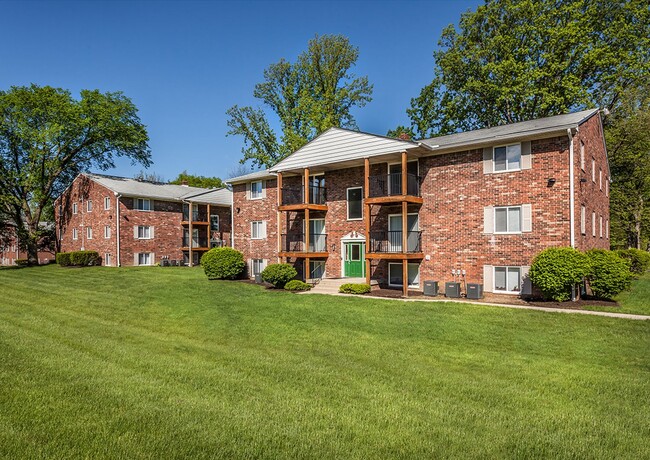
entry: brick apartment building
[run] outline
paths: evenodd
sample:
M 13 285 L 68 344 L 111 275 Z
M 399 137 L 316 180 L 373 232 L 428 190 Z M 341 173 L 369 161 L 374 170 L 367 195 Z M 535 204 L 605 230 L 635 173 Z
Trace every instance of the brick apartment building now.
M 230 245 L 231 235 L 231 213 L 232 193 L 227 189 L 209 189 L 151 182 L 120 177 L 95 174 L 80 174 L 60 197 L 55 201 L 56 229 L 61 251 L 96 250 L 106 266 L 154 265 L 158 263 L 196 265 L 203 253 L 213 247 Z
M 26 260 L 28 257 L 26 250 L 20 248 L 15 232 L 15 223 L 13 229 L 4 241 L 0 241 L 0 266 L 12 266 L 17 264 L 16 260 Z M 53 242 L 49 238 L 48 241 L 43 241 L 39 244 L 37 258 L 39 264 L 46 264 L 55 261 L 55 251 Z M 41 227 L 51 228 L 52 223 L 48 222 L 41 223 Z
M 396 139 L 337 128 L 330 129 L 270 169 L 229 180 L 233 190 L 233 244 L 247 259 L 251 276 L 259 272 L 266 264 L 282 261 L 293 263 L 303 278 L 365 277 L 383 286 L 400 287 L 406 296 L 409 289 L 422 289 L 423 280 L 481 282 L 486 292 L 527 295 L 532 290 L 527 274 L 533 257 L 546 247 L 570 245 L 579 249 L 609 248 L 609 189 L 610 175 L 599 110 L 591 110 L 417 141 Z

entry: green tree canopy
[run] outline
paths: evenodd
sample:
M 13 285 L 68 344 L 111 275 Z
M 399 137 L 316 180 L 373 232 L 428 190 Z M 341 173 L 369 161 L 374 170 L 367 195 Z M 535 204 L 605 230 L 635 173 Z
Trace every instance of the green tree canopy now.
M 623 91 L 644 81 L 650 70 L 650 11 L 646 0 L 489 0 L 474 11 L 462 14 L 458 29 L 453 24 L 445 28 L 434 56 L 434 79 L 412 102 L 408 112 L 413 130 L 419 137 L 427 137 L 459 131 L 488 127 L 564 113 L 576 109 L 591 107 L 604 107 L 614 111 L 620 103 Z
M 359 55 L 358 48 L 352 46 L 346 37 L 339 35 L 317 36 L 309 41 L 308 49 L 300 55 L 294 64 L 283 59 L 264 70 L 264 81 L 255 86 L 254 96 L 277 117 L 282 132 L 279 137 L 272 128 L 266 111 L 261 108 L 234 106 L 227 110 L 229 134 L 242 136 L 244 140 L 242 164 L 252 160 L 253 166 L 270 167 L 304 145 L 316 136 L 331 127 L 355 128 L 356 124 L 351 110 L 356 107 L 362 107 L 371 100 L 372 88 L 366 77 L 357 77 L 349 71 L 355 65 Z
M 173 180 L 169 182 L 172 184 L 181 184 L 185 182 L 190 186 L 208 188 L 222 188 L 226 186 L 219 177 L 209 177 L 189 174 L 187 171 L 183 171 Z
M 33 263 L 37 261 L 37 244 L 40 232 L 39 225 L 51 204 L 53 198 L 61 194 L 78 173 L 94 168 L 104 170 L 113 167 L 115 157 L 126 157 L 147 167 L 151 163 L 147 131 L 137 115 L 137 109 L 130 99 L 119 92 L 102 93 L 97 90 L 83 90 L 79 100 L 73 98 L 70 92 L 64 89 L 32 85 L 28 87 L 13 87 L 7 91 L 0 91 L 0 204 L 3 208 L 3 213 L 12 220 L 20 231 L 21 243 L 28 251 L 29 260 Z

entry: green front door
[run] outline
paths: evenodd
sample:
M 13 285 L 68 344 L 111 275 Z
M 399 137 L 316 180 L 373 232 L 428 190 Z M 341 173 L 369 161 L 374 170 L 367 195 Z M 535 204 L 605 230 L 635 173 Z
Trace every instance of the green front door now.
M 364 250 L 363 243 L 345 243 L 344 275 L 346 277 L 364 277 Z

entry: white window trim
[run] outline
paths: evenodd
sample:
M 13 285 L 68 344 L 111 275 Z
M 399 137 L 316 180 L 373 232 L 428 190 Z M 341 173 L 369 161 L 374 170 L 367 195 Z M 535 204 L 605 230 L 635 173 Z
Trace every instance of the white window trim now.
M 258 274 L 261 274 L 264 269 L 266 268 L 267 264 L 267 259 L 250 259 L 250 274 L 252 278 L 256 275 L 255 270 L 256 261 L 260 261 L 259 266 L 260 269 Z
M 250 234 L 250 238 L 253 240 L 262 240 L 266 239 L 267 235 L 266 234 L 266 221 L 262 220 L 257 220 L 255 221 L 251 221 Z M 254 232 L 254 230 L 253 232 L 254 224 L 258 224 L 258 235 L 263 235 L 255 237 L 253 236 Z
M 105 226 L 104 229 L 104 238 L 106 239 L 110 239 L 111 237 L 111 227 L 109 226 Z
M 592 157 L 592 182 L 595 183 L 596 183 L 596 175 L 595 171 L 596 163 L 595 158 Z
M 592 236 L 595 237 L 596 237 L 596 215 L 595 211 L 592 211 Z
M 138 230 L 137 231 L 138 235 L 136 239 L 141 240 L 148 240 L 153 239 L 153 226 L 145 225 L 139 225 L 137 226 Z M 140 237 L 140 228 L 147 228 L 149 236 L 147 237 Z
M 348 221 L 359 221 L 364 219 L 364 191 L 362 186 L 356 186 L 354 187 L 350 187 L 346 189 L 346 217 Z M 359 188 L 361 191 L 361 217 L 357 218 L 350 218 L 349 214 L 349 195 L 348 195 L 350 190 L 354 190 Z
M 104 256 L 104 265 L 107 266 L 112 266 L 111 254 L 109 253 L 105 253 Z
M 138 266 L 152 266 L 155 264 L 154 259 L 154 253 L 148 252 L 139 253 L 141 252 L 137 253 L 138 257 Z M 140 261 L 140 255 L 143 254 L 148 254 L 149 256 L 149 263 L 141 264 Z
M 72 231 L 72 239 L 74 240 L 78 240 L 78 232 L 77 228 L 73 228 Z
M 523 205 L 515 205 L 513 206 L 494 206 L 494 213 L 493 217 L 494 221 L 494 229 L 493 233 L 495 234 L 506 235 L 510 234 L 514 235 L 523 234 Z M 496 226 L 496 215 L 497 209 L 505 209 L 507 210 L 512 208 L 519 208 L 520 212 L 519 214 L 520 218 L 520 231 L 497 231 Z M 507 216 L 506 226 L 508 229 L 509 225 L 509 214 L 506 210 L 506 218 Z
M 110 210 L 111 208 L 110 201 L 110 197 L 104 197 L 104 210 Z
M 585 146 L 584 141 L 581 140 L 580 143 L 580 163 L 581 169 L 584 173 L 586 165 L 585 162 Z
M 586 207 L 583 205 L 581 205 L 580 224 L 580 230 L 582 235 L 586 235 Z
M 72 212 L 74 215 L 78 214 L 78 207 L 77 203 L 73 203 L 72 206 Z
M 87 228 L 86 226 L 86 239 L 90 240 L 93 239 L 93 234 L 92 227 L 88 226 Z
M 390 266 L 395 265 L 399 266 L 401 271 L 403 268 L 401 261 L 400 263 L 391 262 L 387 265 L 389 265 L 388 274 L 388 285 L 392 287 L 401 287 L 404 285 L 402 284 L 391 284 L 390 281 Z M 420 264 L 418 263 L 409 263 L 406 265 L 417 265 L 418 269 L 418 281 L 420 278 Z M 417 283 L 419 284 L 409 284 L 408 287 L 411 288 L 419 288 L 421 284 Z M 408 274 L 408 268 L 407 270 L 407 276 Z
M 493 274 L 493 293 L 505 294 L 514 295 L 520 295 L 523 287 L 522 270 L 522 266 L 503 266 L 493 266 L 493 271 L 492 276 Z M 500 290 L 496 288 L 496 268 L 506 268 L 506 284 L 508 279 L 508 269 L 519 269 L 519 286 L 521 288 L 517 291 L 504 290 Z
M 602 238 L 603 238 L 603 217 L 601 214 L 599 217 L 599 237 Z
M 492 147 L 492 173 L 496 174 L 521 171 L 522 169 L 522 143 L 512 143 L 514 144 L 499 145 Z M 507 147 L 516 145 L 520 146 L 519 147 L 519 168 L 511 168 L 513 169 L 508 168 L 507 155 Z M 498 148 L 506 148 L 506 169 L 501 171 L 497 171 L 496 169 L 495 150 Z
M 93 212 L 92 211 L 93 207 L 93 203 L 92 200 L 87 200 L 86 203 L 86 207 L 87 213 Z
M 133 198 L 134 202 L 134 204 L 133 209 L 137 211 L 144 212 L 151 212 L 152 210 L 152 200 L 147 198 Z M 149 203 L 149 209 L 141 209 L 137 206 L 138 200 L 142 200 L 144 204 L 145 201 Z
M 252 181 L 250 184 L 250 188 L 249 199 L 252 200 L 259 200 L 264 199 L 264 183 L 263 179 L 258 181 Z M 258 182 L 260 185 L 260 189 L 259 196 L 254 197 L 253 194 L 253 184 L 257 184 Z

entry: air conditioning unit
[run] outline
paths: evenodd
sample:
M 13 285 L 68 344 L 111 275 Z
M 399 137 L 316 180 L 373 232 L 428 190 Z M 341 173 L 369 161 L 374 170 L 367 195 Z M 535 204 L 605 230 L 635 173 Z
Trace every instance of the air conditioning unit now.
M 426 296 L 437 296 L 438 294 L 439 288 L 438 281 L 424 281 L 424 285 L 423 294 Z
M 481 299 L 483 296 L 483 286 L 482 284 L 474 283 L 468 283 L 467 286 L 467 290 L 466 297 L 469 299 Z
M 446 282 L 445 285 L 445 296 L 451 298 L 460 298 L 460 283 L 458 282 Z

